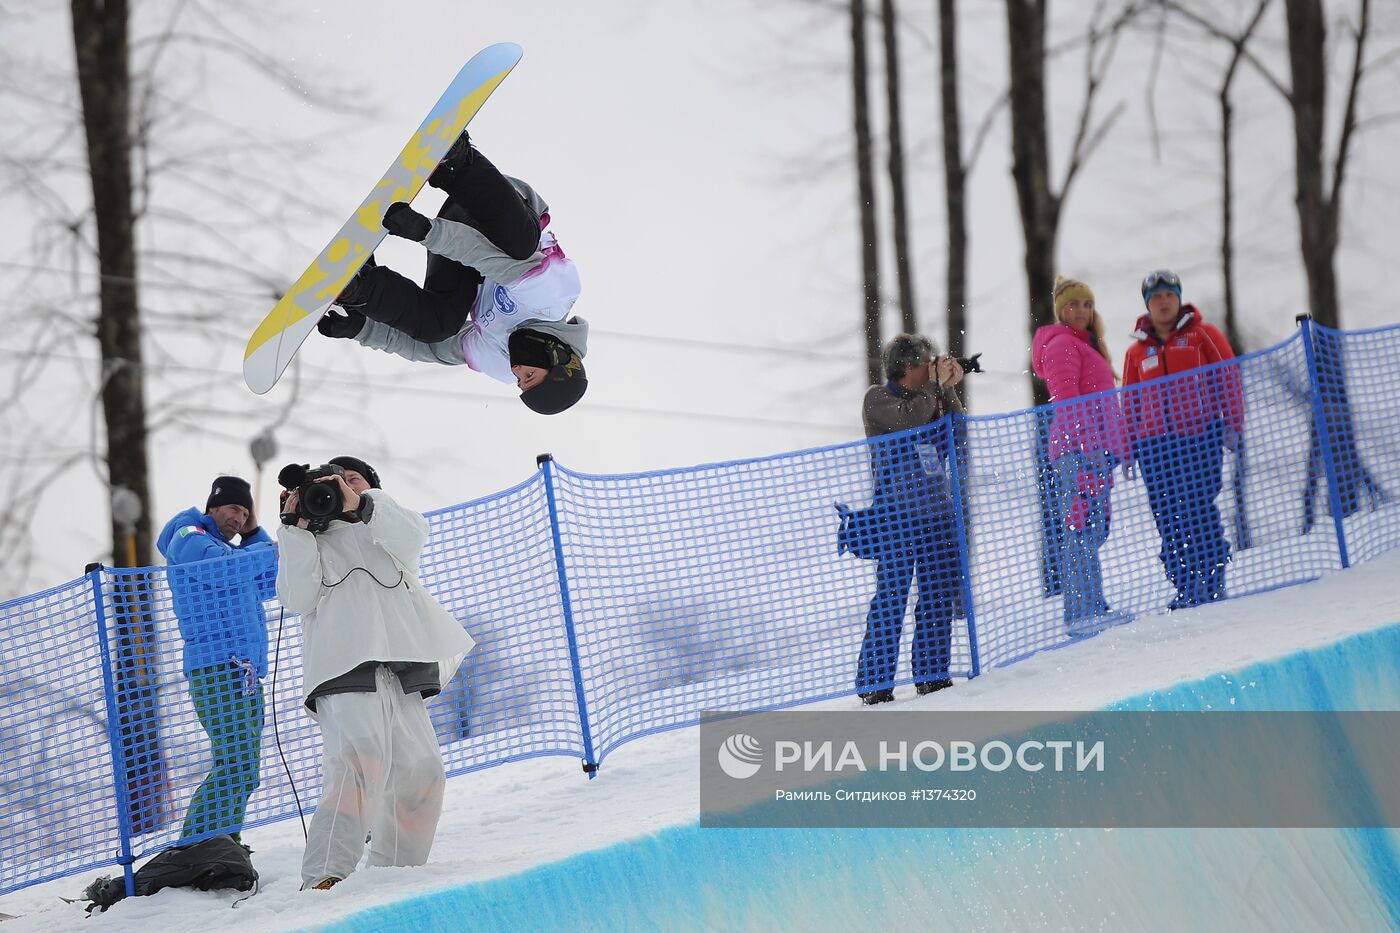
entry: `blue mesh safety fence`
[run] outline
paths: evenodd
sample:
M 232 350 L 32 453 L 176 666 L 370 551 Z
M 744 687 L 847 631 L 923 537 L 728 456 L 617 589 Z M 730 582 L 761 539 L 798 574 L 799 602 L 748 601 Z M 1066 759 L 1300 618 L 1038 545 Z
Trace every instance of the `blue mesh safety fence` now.
M 9 890 L 110 861 L 119 854 L 120 833 L 105 693 L 104 664 L 95 626 L 93 583 L 85 578 L 0 605 L 0 623 L 4 631 L 3 701 L 0 705 L 0 889 Z
M 589 476 L 546 460 L 535 476 L 497 495 L 431 513 L 419 579 L 478 642 L 457 676 L 429 706 L 449 775 L 538 755 L 573 755 L 590 771 L 617 746 L 646 734 L 695 724 L 704 710 L 758 710 L 915 683 L 935 688 L 1152 613 L 1299 583 L 1400 546 L 1400 327 L 1346 334 L 1307 323 L 1291 339 L 1266 351 L 1034 410 L 987 417 L 947 418 L 915 431 L 771 457 L 632 475 Z M 263 547 L 220 559 L 160 568 L 100 569 L 71 583 L 0 605 L 6 644 L 0 741 L 0 893 L 114 861 L 122 865 L 179 842 L 287 818 L 315 807 L 321 766 L 319 731 L 303 707 L 300 624 L 275 596 L 276 550 Z

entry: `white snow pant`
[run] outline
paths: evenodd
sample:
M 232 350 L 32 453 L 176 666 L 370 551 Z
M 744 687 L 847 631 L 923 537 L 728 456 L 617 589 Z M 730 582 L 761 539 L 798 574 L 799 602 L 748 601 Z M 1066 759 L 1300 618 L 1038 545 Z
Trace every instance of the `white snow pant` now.
M 335 694 L 315 700 L 323 741 L 323 793 L 311 822 L 302 867 L 303 883 L 314 884 L 330 875 L 343 879 L 356 869 L 364 849 L 367 830 L 371 835 L 368 866 L 416 866 L 427 862 L 442 808 L 445 778 L 440 748 L 421 695 L 404 693 L 399 678 L 382 665 L 376 671 L 376 692 Z

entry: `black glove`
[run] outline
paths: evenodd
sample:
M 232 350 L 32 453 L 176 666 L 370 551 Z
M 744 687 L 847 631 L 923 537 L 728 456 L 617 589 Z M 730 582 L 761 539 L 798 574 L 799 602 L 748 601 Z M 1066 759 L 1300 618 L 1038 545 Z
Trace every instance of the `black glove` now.
M 363 328 L 366 318 L 364 314 L 356 311 L 346 311 L 342 314 L 338 314 L 333 311 L 328 311 L 317 323 L 317 330 L 324 336 L 335 338 L 356 338 Z
M 430 231 L 431 224 L 429 219 L 415 211 L 406 202 L 394 202 L 387 210 L 383 219 L 383 227 L 394 235 L 419 242 L 423 241 Z

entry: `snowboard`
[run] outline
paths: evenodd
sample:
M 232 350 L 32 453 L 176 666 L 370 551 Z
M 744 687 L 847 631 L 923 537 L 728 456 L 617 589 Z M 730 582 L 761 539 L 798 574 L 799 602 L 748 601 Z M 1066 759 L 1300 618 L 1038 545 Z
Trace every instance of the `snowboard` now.
M 515 43 L 497 43 L 478 52 L 461 69 L 398 156 L 343 226 L 257 327 L 246 344 L 243 366 L 245 383 L 256 394 L 265 394 L 274 386 L 335 298 L 387 235 L 381 223 L 386 209 L 396 201 L 411 201 L 465 127 L 524 54 Z

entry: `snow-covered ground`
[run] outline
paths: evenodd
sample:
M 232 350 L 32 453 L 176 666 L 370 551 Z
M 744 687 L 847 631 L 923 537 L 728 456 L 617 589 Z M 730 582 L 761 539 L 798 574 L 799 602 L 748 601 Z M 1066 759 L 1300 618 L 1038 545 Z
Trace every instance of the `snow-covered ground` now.
M 232 894 L 173 891 L 124 901 L 103 915 L 84 918 L 81 906 L 64 904 L 60 896 L 76 896 L 93 876 L 114 872 L 109 868 L 40 885 L 0 898 L 0 912 L 19 917 L 4 924 L 5 933 L 75 929 L 98 931 L 278 931 L 316 927 L 372 906 L 393 903 L 413 894 L 499 877 L 675 826 L 695 824 L 698 814 L 697 732 L 688 729 L 634 741 L 609 756 L 595 781 L 585 780 L 577 761 L 561 759 L 530 760 L 449 779 L 444 813 L 431 863 L 423 868 L 363 870 L 329 892 L 299 892 L 300 824 L 293 820 L 247 832 L 262 879 L 261 893 L 231 910 Z M 1177 614 L 1148 616 L 1087 641 L 1043 653 L 931 697 L 914 699 L 909 688 L 900 691 L 901 702 L 881 709 L 961 709 L 1047 710 L 1100 708 L 1125 697 L 1328 644 L 1350 635 L 1400 622 L 1400 551 L 1314 583 Z M 825 708 L 855 708 L 850 699 L 821 704 Z

